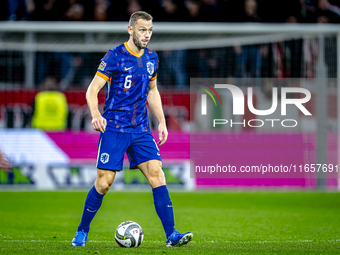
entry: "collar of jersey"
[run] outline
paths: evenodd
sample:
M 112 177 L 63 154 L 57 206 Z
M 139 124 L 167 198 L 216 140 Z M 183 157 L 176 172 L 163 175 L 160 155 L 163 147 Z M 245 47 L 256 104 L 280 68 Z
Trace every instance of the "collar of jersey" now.
M 140 54 L 140 55 L 132 51 L 127 44 L 127 42 L 125 42 L 124 45 L 126 49 L 127 49 L 129 53 L 137 57 L 141 57 L 144 53 L 144 48 L 142 54 Z

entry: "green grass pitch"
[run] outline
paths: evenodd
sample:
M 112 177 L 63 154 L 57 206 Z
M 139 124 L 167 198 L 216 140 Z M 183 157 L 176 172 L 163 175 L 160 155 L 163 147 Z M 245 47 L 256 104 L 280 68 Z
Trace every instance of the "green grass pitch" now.
M 192 231 L 194 235 L 194 241 L 185 246 L 177 248 L 165 248 L 165 237 L 161 224 L 154 210 L 152 192 L 119 192 L 111 191 L 104 198 L 103 204 L 92 223 L 87 246 L 83 247 L 71 247 L 71 241 L 79 224 L 86 192 L 0 192 L 0 254 L 99 254 L 147 254 L 304 254 L 333 254 L 340 253 L 340 193 L 304 192 L 271 192 L 267 191 L 255 192 L 172 192 L 171 196 L 174 207 L 176 226 L 179 231 Z M 144 241 L 139 248 L 121 248 L 114 242 L 114 230 L 124 220 L 133 220 L 141 225 L 145 232 Z

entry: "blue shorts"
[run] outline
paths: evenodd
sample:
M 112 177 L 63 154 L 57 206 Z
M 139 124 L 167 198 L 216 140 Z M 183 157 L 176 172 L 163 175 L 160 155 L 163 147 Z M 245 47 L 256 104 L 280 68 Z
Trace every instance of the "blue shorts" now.
M 148 133 L 136 134 L 105 131 L 104 133 L 100 133 L 100 136 L 98 145 L 97 168 L 107 170 L 115 170 L 122 171 L 123 169 L 124 154 L 127 153 L 130 165 L 130 169 L 138 169 L 137 165 L 144 162 L 151 160 L 157 160 L 161 161 L 160 152 L 156 143 L 151 134 L 152 133 Z

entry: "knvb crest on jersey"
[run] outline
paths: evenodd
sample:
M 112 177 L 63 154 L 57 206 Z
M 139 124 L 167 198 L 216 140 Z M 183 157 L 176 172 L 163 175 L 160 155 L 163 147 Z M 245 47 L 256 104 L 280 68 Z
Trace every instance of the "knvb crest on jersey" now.
M 154 72 L 154 64 L 152 62 L 148 62 L 147 65 L 147 70 L 151 76 Z
M 102 153 L 100 157 L 100 161 L 104 164 L 108 162 L 109 160 L 109 154 L 105 153 Z

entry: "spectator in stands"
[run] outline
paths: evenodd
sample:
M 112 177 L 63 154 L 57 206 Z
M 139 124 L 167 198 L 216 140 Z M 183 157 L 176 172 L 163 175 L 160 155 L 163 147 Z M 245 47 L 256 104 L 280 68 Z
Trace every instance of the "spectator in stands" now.
M 94 15 L 94 20 L 97 21 L 107 21 L 108 19 L 108 15 L 107 11 L 109 7 L 110 3 L 108 0 L 95 0 Z
M 187 0 L 189 1 L 185 1 L 185 5 L 188 11 L 188 21 L 190 22 L 194 22 L 199 21 L 199 20 L 200 2 L 197 0 Z
M 27 19 L 28 13 L 27 15 L 26 1 L 24 0 L 7 0 L 8 12 L 8 20 L 23 20 Z
M 127 13 L 127 17 L 129 17 L 133 14 L 132 13 L 139 11 L 142 11 L 142 8 L 138 0 L 130 0 L 129 2 L 128 0 Z
M 26 0 L 26 6 L 28 14 L 30 14 L 34 11 L 35 7 L 35 3 L 34 0 Z
M 62 20 L 69 21 L 83 21 L 84 19 L 85 13 L 85 9 L 83 5 L 79 3 L 75 0 L 70 0 L 71 5 L 70 6 L 67 10 Z
M 234 47 L 236 58 L 236 77 L 241 78 L 249 77 L 253 77 L 257 78 L 261 77 L 262 59 L 261 51 L 260 50 L 260 46 L 256 45 L 248 45 L 243 47 L 239 46 Z M 244 0 L 244 11 L 240 18 L 240 22 L 258 22 L 262 19 L 257 15 L 257 0 Z
M 235 0 L 188 0 L 184 1 L 176 0 L 122 0 L 118 1 L 114 0 L 6 0 L 0 12 L 0 19 L 6 19 L 15 20 L 28 18 L 30 20 L 46 20 L 51 21 L 55 20 L 76 21 L 117 21 L 128 20 L 130 14 L 139 10 L 143 10 L 154 13 L 155 20 L 162 21 L 178 22 L 188 21 L 193 22 L 197 21 L 206 22 L 276 22 L 299 23 L 303 22 L 336 23 L 340 23 L 340 7 L 327 0 L 281 0 L 277 1 L 267 0 L 261 0 L 262 11 L 258 12 L 258 0 L 245 0 L 243 6 L 241 14 L 238 13 L 239 6 L 241 1 Z
M 60 20 L 69 21 L 76 21 L 93 20 L 93 13 L 94 5 L 93 0 L 84 0 L 80 1 L 74 0 L 28 0 L 27 4 L 29 12 L 29 20 L 45 21 L 56 21 Z M 85 5 L 91 10 L 92 14 L 86 13 Z
M 52 76 L 48 76 L 45 81 L 44 86 L 44 90 L 36 95 L 34 104 L 33 109 L 32 127 L 41 129 L 46 130 L 58 131 L 65 130 L 67 124 L 68 106 L 67 101 L 65 96 L 62 92 L 58 91 L 58 84 L 56 78 Z
M 296 16 L 292 15 L 290 16 L 286 19 L 285 23 L 290 23 L 291 24 L 298 23 L 298 20 Z
M 239 22 L 260 22 L 261 20 L 261 18 L 259 17 L 257 12 L 258 6 L 257 0 L 245 0 L 244 3 L 244 7 L 243 12 L 240 16 L 239 18 Z
M 315 18 L 314 22 L 321 23 L 340 23 L 340 9 L 338 6 L 330 4 L 328 0 L 318 0 L 318 2 L 315 14 Z

